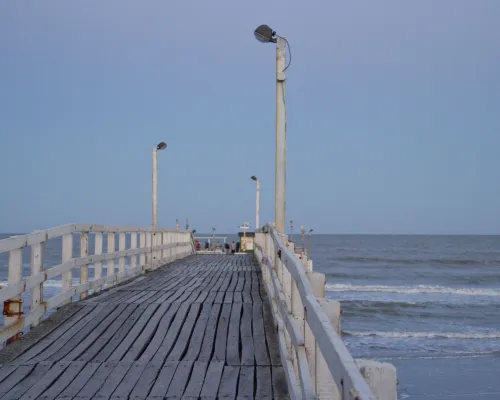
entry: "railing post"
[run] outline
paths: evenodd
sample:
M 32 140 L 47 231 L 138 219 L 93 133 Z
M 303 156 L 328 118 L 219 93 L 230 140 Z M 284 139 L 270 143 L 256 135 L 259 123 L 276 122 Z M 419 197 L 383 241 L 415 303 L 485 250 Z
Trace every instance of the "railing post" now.
M 130 258 L 130 267 L 133 272 L 132 271 L 132 276 L 136 277 L 137 273 L 136 269 L 137 265 L 137 255 L 132 254 Z M 130 234 L 131 240 L 131 244 L 130 249 L 133 250 L 137 249 L 137 233 L 135 232 L 131 232 Z
M 146 269 L 151 269 L 152 267 L 152 232 L 147 232 L 146 235 L 146 246 L 148 250 L 146 254 Z
M 103 233 L 101 232 L 95 232 L 94 239 L 95 237 L 95 248 L 94 252 L 95 256 L 102 255 L 103 249 Z M 102 262 L 99 261 L 94 263 L 94 281 L 95 281 L 102 278 Z M 96 293 L 100 291 L 102 286 L 97 286 L 93 289 Z
M 141 269 L 141 274 L 144 273 L 146 266 L 146 253 L 142 252 L 146 246 L 146 233 L 144 232 L 140 232 L 139 237 L 139 247 L 141 250 L 141 252 L 139 256 L 139 261 Z
M 158 234 L 157 232 L 153 232 L 152 235 L 152 267 L 153 269 L 157 269 L 158 265 L 158 251 L 153 249 L 158 245 Z
M 42 271 L 44 262 L 43 258 L 44 256 L 44 243 L 42 242 L 31 246 L 31 276 L 35 275 Z M 43 282 L 31 288 L 30 295 L 30 309 L 32 313 L 40 306 L 43 299 Z M 32 325 L 33 327 L 38 325 L 40 321 L 41 316 L 33 321 Z
M 115 232 L 108 232 L 107 235 L 107 250 L 108 254 L 114 253 L 115 251 Z M 109 278 L 110 277 L 114 275 L 114 271 L 115 267 L 114 258 L 110 258 L 112 259 L 107 260 L 107 277 Z M 109 279 L 108 280 L 108 287 L 112 287 L 114 282 L 110 282 Z
M 80 257 L 87 257 L 89 254 L 89 232 L 80 232 Z M 80 284 L 88 283 L 88 268 L 89 270 L 88 264 L 80 266 Z M 86 298 L 88 294 L 88 291 L 83 291 L 85 292 L 80 293 L 80 301 Z
M 9 252 L 8 269 L 8 285 L 14 285 L 21 281 L 22 277 L 22 249 L 14 249 Z M 5 302 L 7 303 L 6 309 L 7 313 L 4 322 L 4 326 L 9 326 L 14 324 L 20 320 L 22 313 L 23 305 L 21 296 L 15 296 Z M 19 336 L 19 332 L 10 339 L 15 341 Z
M 120 232 L 119 235 L 119 251 L 124 251 L 126 248 L 126 235 L 124 232 Z M 125 270 L 125 257 L 120 255 L 119 260 L 119 273 L 123 273 Z M 118 279 L 118 282 L 125 278 L 123 276 Z
M 73 233 L 68 233 L 63 236 L 62 241 L 62 261 L 63 263 L 72 259 L 73 257 Z M 72 275 L 73 269 L 70 269 L 62 274 L 62 289 L 61 289 L 63 293 L 67 292 L 71 289 L 73 277 Z M 72 303 L 72 297 L 63 302 L 67 304 Z
M 167 249 L 163 249 L 162 252 L 162 263 L 164 264 L 168 263 L 168 251 Z M 168 233 L 166 232 L 162 232 L 162 244 L 165 245 L 168 243 Z

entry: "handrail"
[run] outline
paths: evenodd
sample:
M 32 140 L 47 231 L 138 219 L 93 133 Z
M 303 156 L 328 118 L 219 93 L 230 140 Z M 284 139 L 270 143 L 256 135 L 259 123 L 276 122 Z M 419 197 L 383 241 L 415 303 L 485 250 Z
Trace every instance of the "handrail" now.
M 301 398 L 315 398 L 308 365 L 308 354 L 304 350 L 304 336 L 306 329 L 312 333 L 317 347 L 341 395 L 341 399 L 368 400 L 374 400 L 375 396 L 360 372 L 356 363 L 341 339 L 333 328 L 329 318 L 318 301 L 312 287 L 301 260 L 289 249 L 273 226 L 267 225 L 263 228 L 264 238 L 264 244 L 257 239 L 255 245 L 257 258 L 261 265 L 266 267 L 264 275 L 265 286 L 274 309 L 273 313 L 278 326 L 278 330 L 282 329 L 288 353 L 282 354 L 282 361 L 292 365 L 285 368 L 292 397 Z M 301 390 L 294 394 L 294 390 Z
M 0 290 L 0 301 L 4 301 L 4 311 L 5 317 L 4 326 L 0 331 L 0 342 L 10 339 L 16 339 L 24 329 L 38 325 L 45 313 L 51 309 L 72 301 L 72 296 L 79 295 L 81 300 L 87 297 L 90 290 L 98 292 L 105 286 L 113 286 L 159 266 L 194 253 L 195 247 L 192 232 L 174 229 L 160 229 L 149 227 L 114 226 L 82 224 L 68 224 L 52 228 L 0 240 L 0 254 L 9 252 L 8 271 L 8 285 Z M 61 262 L 56 265 L 44 265 L 44 246 L 47 241 L 62 237 Z M 61 276 L 62 286 L 61 293 L 45 301 L 43 297 L 43 285 L 46 280 Z M 22 249 L 30 247 L 30 259 L 31 270 L 29 276 L 22 277 Z M 29 311 L 24 315 L 22 296 L 26 291 L 30 292 Z M 73 241 L 75 235 L 80 235 L 79 255 L 74 254 Z M 108 249 L 114 250 L 103 254 L 103 233 L 107 233 Z M 89 235 L 94 234 L 94 254 L 89 254 Z M 73 285 L 73 277 L 72 270 L 79 268 L 79 284 Z M 94 278 L 89 280 L 89 264 L 94 264 Z M 130 268 L 125 268 L 125 258 L 130 256 Z M 126 236 L 130 235 L 130 248 L 126 248 Z M 102 276 L 103 264 L 105 262 L 106 276 Z M 114 244 L 118 233 L 118 251 Z M 115 260 L 118 260 L 118 271 L 115 266 Z

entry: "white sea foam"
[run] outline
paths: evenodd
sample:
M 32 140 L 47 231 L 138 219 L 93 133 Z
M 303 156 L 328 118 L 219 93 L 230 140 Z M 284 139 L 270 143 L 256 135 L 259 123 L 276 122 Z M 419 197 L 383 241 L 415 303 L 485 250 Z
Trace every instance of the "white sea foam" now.
M 459 288 L 427 285 L 405 286 L 364 285 L 335 284 L 327 284 L 326 287 L 327 291 L 338 292 L 378 292 L 393 293 L 416 294 L 426 293 L 441 294 L 465 295 L 486 296 L 500 296 L 500 289 L 465 288 Z
M 422 339 L 431 338 L 454 339 L 500 339 L 500 332 L 403 332 L 397 331 L 393 332 L 371 331 L 360 331 L 358 332 L 346 331 L 341 332 L 347 336 L 366 337 L 370 337 L 370 336 L 386 338 L 424 338 Z

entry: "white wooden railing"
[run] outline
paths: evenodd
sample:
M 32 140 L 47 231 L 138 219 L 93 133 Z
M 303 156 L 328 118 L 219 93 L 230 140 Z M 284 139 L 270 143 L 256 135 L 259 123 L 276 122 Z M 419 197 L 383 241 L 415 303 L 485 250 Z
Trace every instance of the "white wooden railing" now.
M 61 305 L 71 302 L 73 297 L 79 295 L 80 300 L 88 297 L 89 291 L 98 292 L 104 288 L 116 285 L 137 275 L 193 253 L 195 249 L 191 232 L 182 230 L 130 227 L 75 224 L 69 224 L 50 229 L 0 240 L 0 254 L 8 251 L 8 286 L 0 289 L 0 302 L 4 302 L 4 327 L 0 331 L 0 342 L 18 336 L 24 329 L 38 325 L 46 312 Z M 59 265 L 45 265 L 44 260 L 44 247 L 48 240 L 62 237 L 61 259 Z M 60 277 L 62 282 L 60 294 L 44 301 L 43 285 L 46 280 Z M 30 275 L 22 277 L 23 248 L 30 248 Z M 23 313 L 22 295 L 29 290 L 29 311 Z M 80 243 L 78 254 L 73 254 L 73 240 L 78 234 Z M 73 269 L 79 269 L 79 284 L 73 284 Z M 93 233 L 94 254 L 89 254 L 89 240 Z M 103 244 L 104 234 L 106 234 L 108 252 L 103 254 Z M 93 279 L 89 279 L 89 264 L 94 264 Z M 130 247 L 126 249 L 127 235 L 130 235 Z M 125 264 L 127 256 L 131 258 L 129 269 Z M 118 252 L 116 248 L 116 236 L 118 236 Z M 106 276 L 103 276 L 103 267 L 106 268 Z
M 288 383 L 291 399 L 312 399 L 373 400 L 378 399 L 360 372 L 360 368 L 351 355 L 340 337 L 340 306 L 338 302 L 331 302 L 324 299 L 325 275 L 312 272 L 312 264 L 304 254 L 297 256 L 293 250 L 293 244 L 283 239 L 271 225 L 266 225 L 261 234 L 256 232 L 255 243 L 255 255 L 262 268 L 264 281 L 278 333 L 281 357 Z

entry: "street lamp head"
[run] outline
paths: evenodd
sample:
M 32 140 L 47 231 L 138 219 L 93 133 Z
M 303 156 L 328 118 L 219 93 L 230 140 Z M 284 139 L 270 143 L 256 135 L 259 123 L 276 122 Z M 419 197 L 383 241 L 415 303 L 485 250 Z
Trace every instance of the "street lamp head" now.
M 255 28 L 254 34 L 257 40 L 262 43 L 275 43 L 276 41 L 276 37 L 275 39 L 276 32 L 271 29 L 268 25 L 260 25 L 256 30 Z
M 167 148 L 167 144 L 164 142 L 160 142 L 157 146 L 157 150 L 163 150 Z
M 310 229 L 309 232 L 310 235 L 314 230 L 315 229 Z
M 196 233 L 196 229 L 194 230 L 192 230 L 192 234 L 195 234 Z
M 251 176 L 251 179 L 255 181 L 257 181 L 257 177 L 255 176 Z

